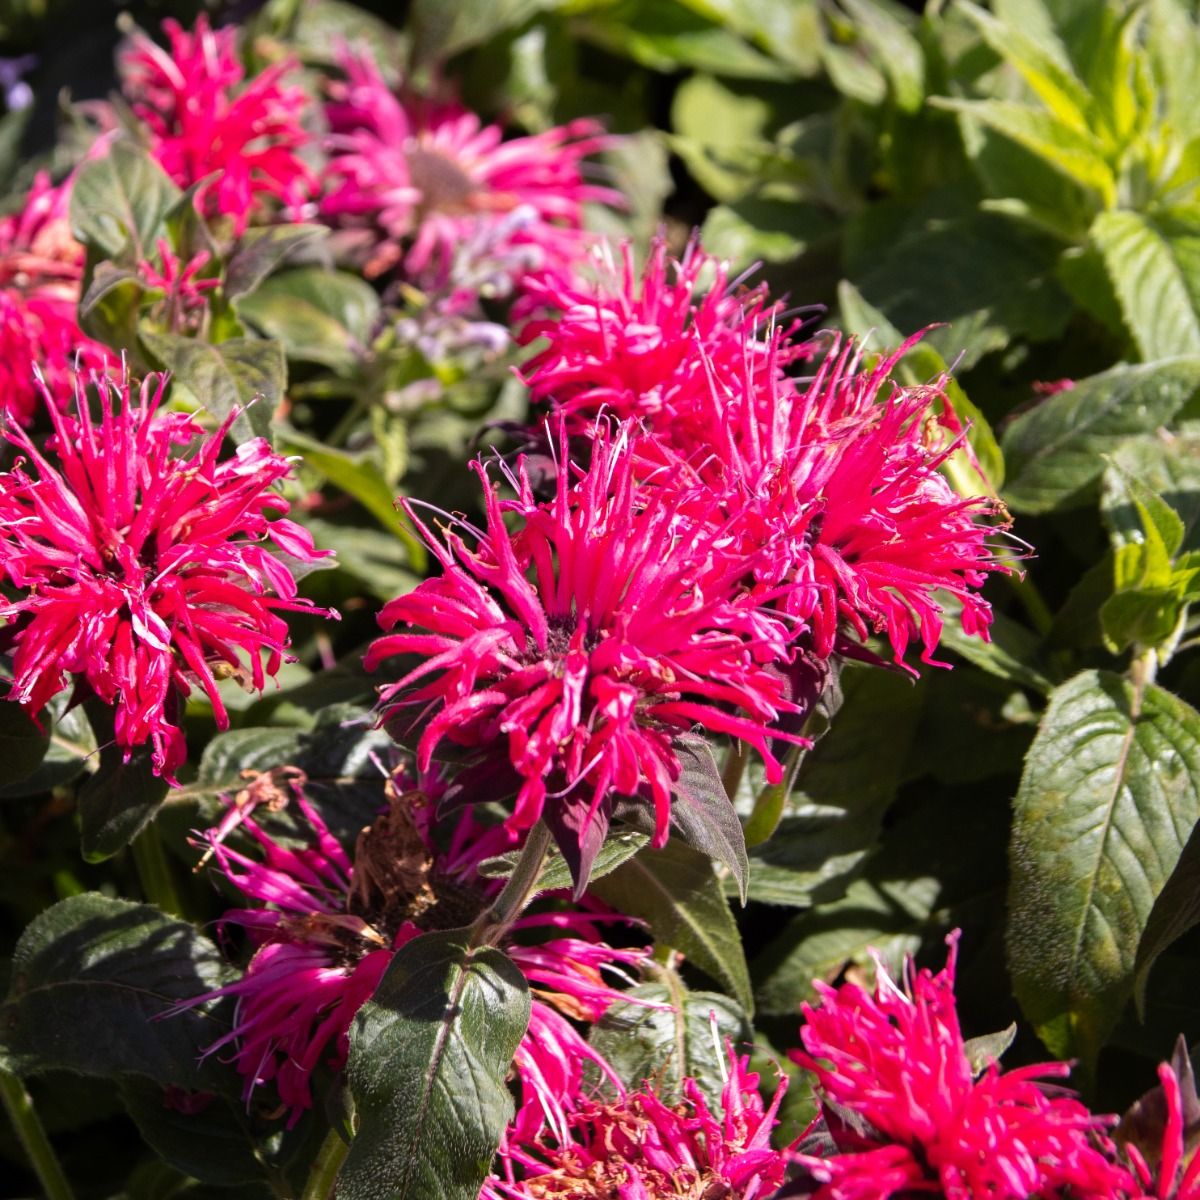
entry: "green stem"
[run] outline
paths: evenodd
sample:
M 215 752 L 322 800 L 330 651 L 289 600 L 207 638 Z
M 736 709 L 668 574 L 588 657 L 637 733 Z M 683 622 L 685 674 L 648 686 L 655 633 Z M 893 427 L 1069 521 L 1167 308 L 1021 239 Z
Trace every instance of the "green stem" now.
M 148 901 L 158 906 L 164 912 L 181 918 L 184 914 L 184 906 L 175 883 L 174 874 L 157 826 L 151 823 L 131 843 L 132 854 L 144 895 Z
M 765 786 L 757 797 L 752 811 L 744 826 L 745 839 L 748 847 L 759 845 L 770 838 L 781 820 L 786 802 L 796 778 L 805 748 L 799 744 L 792 744 L 785 759 L 783 777 L 778 784 Z
M 748 747 L 740 741 L 734 740 L 727 749 L 722 771 L 722 784 L 731 803 L 736 803 L 737 795 L 749 757 Z
M 1053 623 L 1053 614 L 1027 571 L 1024 576 L 1014 574 L 1005 577 L 1010 587 L 1029 618 L 1036 632 L 1043 637 L 1049 633 Z
M 350 1147 L 336 1129 L 330 1129 L 326 1136 L 311 1169 L 300 1200 L 328 1200 L 333 1194 L 339 1172 L 348 1154 Z
M 40 1183 L 46 1200 L 74 1200 L 73 1193 L 26 1089 L 17 1077 L 6 1072 L 0 1072 L 0 1097 L 30 1164 Z
M 544 821 L 539 821 L 530 831 L 520 856 L 503 889 L 489 908 L 481 915 L 476 924 L 481 940 L 490 945 L 496 945 L 534 896 L 552 840 L 550 832 Z

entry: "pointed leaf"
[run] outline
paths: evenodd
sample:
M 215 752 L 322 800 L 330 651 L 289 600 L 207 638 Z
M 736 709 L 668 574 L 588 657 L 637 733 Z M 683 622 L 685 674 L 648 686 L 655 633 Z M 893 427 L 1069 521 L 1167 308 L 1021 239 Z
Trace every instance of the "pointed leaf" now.
M 322 225 L 297 223 L 247 229 L 226 264 L 223 292 L 231 300 L 250 294 L 300 246 L 313 243 L 328 236 L 328 229 Z
M 1177 697 L 1151 684 L 1140 697 L 1129 682 L 1110 672 L 1084 671 L 1054 691 L 1029 753 L 1016 802 L 1011 851 L 1009 957 L 1017 998 L 1047 1046 L 1059 1057 L 1079 1057 L 1088 1072 L 1132 992 L 1136 952 L 1155 900 L 1165 884 L 1200 813 L 1200 715 Z
M 1011 422 L 1005 432 L 1002 445 L 1009 474 L 1004 497 L 1014 510 L 1038 514 L 1086 500 L 1086 489 L 1100 477 L 1105 467 L 1103 455 L 1114 452 L 1127 438 L 1151 432 L 1175 417 L 1200 390 L 1200 357 L 1186 357 L 1134 366 L 1119 366 L 1077 382 L 1073 388 L 1059 392 Z
M 48 751 L 50 742 L 49 733 L 46 728 L 41 727 L 15 702 L 2 701 L 0 705 L 0 760 L 4 765 L 5 783 L 15 783 L 26 779 L 40 766 Z
M 514 1106 L 504 1079 L 529 1020 L 531 998 L 524 976 L 499 949 L 470 945 L 467 929 L 421 935 L 397 951 L 373 998 L 359 1012 L 352 1027 L 347 1071 L 360 1125 L 337 1183 L 338 1200 L 475 1200 Z
M 1147 981 L 1158 957 L 1185 933 L 1200 923 L 1200 824 L 1193 827 L 1174 867 L 1153 904 L 1138 944 L 1134 970 L 1135 1000 L 1140 1013 L 1144 1010 Z
M 621 912 L 647 920 L 658 943 L 683 952 L 698 968 L 725 984 L 747 1013 L 753 1013 L 749 977 L 739 933 L 720 884 L 707 857 L 673 838 L 660 850 L 646 849 L 592 885 L 592 891 Z

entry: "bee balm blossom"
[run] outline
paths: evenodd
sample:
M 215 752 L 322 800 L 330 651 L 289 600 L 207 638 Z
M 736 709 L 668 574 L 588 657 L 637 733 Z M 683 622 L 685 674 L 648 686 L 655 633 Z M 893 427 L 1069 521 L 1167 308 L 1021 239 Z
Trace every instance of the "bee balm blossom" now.
M 994 1059 L 976 1076 L 960 1031 L 953 991 L 957 937 L 955 933 L 946 967 L 935 975 L 906 963 L 904 988 L 897 986 L 880 963 L 874 995 L 849 982 L 835 989 L 817 981 L 820 1004 L 803 1006 L 802 1050 L 790 1056 L 817 1076 L 817 1096 L 839 1152 L 826 1157 L 796 1156 L 818 1182 L 814 1200 L 874 1200 L 929 1193 L 957 1200 L 1023 1200 L 1035 1196 L 1111 1196 L 1112 1168 L 1098 1147 L 1096 1135 L 1106 1122 L 1093 1116 L 1080 1102 L 1040 1082 L 1067 1076 L 1067 1063 L 1040 1064 L 1002 1073 Z
M 0 407 L 9 419 L 28 425 L 39 406 L 35 367 L 41 370 L 52 395 L 61 395 L 68 388 L 70 369 L 77 361 L 85 368 L 102 368 L 106 360 L 106 349 L 81 332 L 76 317 L 84 265 L 83 249 L 69 233 L 69 185 L 53 186 L 45 173 L 39 173 L 19 212 L 0 218 Z
M 134 111 L 149 132 L 152 153 L 174 182 L 185 189 L 214 174 L 199 190 L 196 203 L 205 215 L 230 217 L 236 233 L 243 232 L 260 197 L 272 197 L 289 206 L 300 205 L 314 190 L 315 178 L 298 153 L 311 141 L 300 120 L 309 101 L 302 88 L 284 85 L 283 79 L 295 66 L 291 60 L 272 64 L 247 82 L 237 50 L 234 28 L 213 30 L 203 14 L 190 34 L 170 18 L 162 23 L 170 45 L 165 50 L 139 31 L 121 57 L 123 88 Z
M 740 1058 L 729 1049 L 727 1078 L 719 1106 L 710 1106 L 694 1080 L 685 1079 L 681 1103 L 668 1104 L 647 1085 L 608 1104 L 585 1098 L 568 1118 L 566 1135 L 545 1136 L 532 1142 L 508 1134 L 500 1152 L 501 1172 L 489 1177 L 479 1195 L 482 1200 L 770 1200 L 784 1182 L 789 1152 L 772 1148 L 770 1137 L 787 1084 L 782 1077 L 770 1106 L 765 1108 L 758 1088 L 759 1076 L 749 1071 L 747 1058 Z
M 61 412 L 53 396 L 45 393 L 54 435 L 43 453 L 19 427 L 3 431 L 20 456 L 10 471 L 0 473 L 0 575 L 10 587 L 10 599 L 0 600 L 0 643 L 13 654 L 9 697 L 35 716 L 71 680 L 115 708 L 115 737 L 127 758 L 134 747 L 150 742 L 155 771 L 170 779 L 185 757 L 184 737 L 178 723 L 179 702 L 197 683 L 210 699 L 220 729 L 229 725 L 216 684 L 218 674 L 236 673 L 259 691 L 280 666 L 289 637 L 282 611 L 315 609 L 297 596 L 293 574 L 265 543 L 305 563 L 332 553 L 316 550 L 306 530 L 286 519 L 269 520 L 269 513 L 288 511 L 288 502 L 271 487 L 290 473 L 289 463 L 259 438 L 243 444 L 232 458 L 219 460 L 222 441 L 237 412 L 208 437 L 190 416 L 160 412 L 166 377 L 150 375 L 139 389 L 95 373 L 91 380 L 99 395 L 99 420 L 92 419 L 83 380 L 77 379 L 74 413 Z
M 584 244 L 583 205 L 588 202 L 621 203 L 619 195 L 584 181 L 581 161 L 605 145 L 598 123 L 584 119 L 534 135 L 504 140 L 502 130 L 456 104 L 405 99 L 392 92 L 369 56 L 345 53 L 340 64 L 347 78 L 331 86 L 332 101 L 326 110 L 331 130 L 328 172 L 334 182 L 322 202 L 322 211 L 334 223 L 374 226 L 386 240 L 366 268 L 374 275 L 401 263 L 409 279 L 426 288 L 444 286 L 458 247 L 522 210 L 523 220 L 510 223 L 506 247 L 492 247 L 495 258 L 505 249 L 517 270 L 516 255 L 528 253 L 526 267 L 560 275 L 579 259 Z
M 353 859 L 342 849 L 304 793 L 302 781 L 293 778 L 289 785 L 310 841 L 296 851 L 280 845 L 244 811 L 236 819 L 257 844 L 261 855 L 246 855 L 223 841 L 230 823 L 226 821 L 202 837 L 220 870 L 245 897 L 266 906 L 227 911 L 222 923 L 244 927 L 256 949 L 241 980 L 217 992 L 238 998 L 233 1030 L 207 1050 L 210 1054 L 232 1045 L 248 1098 L 255 1088 L 273 1082 L 293 1124 L 312 1103 L 312 1076 L 320 1068 L 341 1069 L 348 1053 L 348 1031 L 355 1014 L 373 993 L 396 950 L 423 932 L 467 925 L 481 913 L 501 884 L 478 876 L 479 862 L 513 846 L 503 828 L 481 826 L 468 813 L 457 824 L 444 851 L 434 845 L 428 803 L 420 793 L 389 790 L 390 808 L 360 835 Z M 535 1138 L 545 1123 L 564 1129 L 567 1109 L 582 1089 L 585 1062 L 610 1075 L 612 1070 L 588 1046 L 570 1020 L 595 1022 L 622 993 L 603 978 L 602 971 L 636 970 L 647 958 L 646 950 L 616 950 L 601 942 L 598 926 L 611 915 L 595 910 L 523 913 L 502 945 L 534 989 L 530 1023 L 513 1065 L 521 1086 L 521 1105 L 513 1128 Z M 527 932 L 540 939 L 526 946 L 519 938 Z
M 385 719 L 395 732 L 412 723 L 407 708 L 423 726 L 417 749 L 419 766 L 425 770 L 445 741 L 477 753 L 480 770 L 492 771 L 504 751 L 517 784 L 510 828 L 524 831 L 544 816 L 579 881 L 584 879 L 607 830 L 615 796 L 642 797 L 655 807 L 655 846 L 668 837 L 672 787 L 683 771 L 675 738 L 697 726 L 742 739 L 759 750 L 772 781 L 782 774 L 768 744 L 780 714 L 793 711 L 774 663 L 789 656 L 786 630 L 743 597 L 744 559 L 725 557 L 722 540 L 707 528 L 688 524 L 667 489 L 638 489 L 627 425 L 617 432 L 598 428 L 589 470 L 573 488 L 568 464 L 559 472 L 555 497 L 543 507 L 535 503 L 523 467 L 518 484 L 518 530 L 510 533 L 483 464 L 473 464 L 485 488 L 486 531 L 445 529 L 439 540 L 409 508 L 443 571 L 384 607 L 378 620 L 385 629 L 403 629 L 376 640 L 365 658 L 369 670 L 391 655 L 417 653 L 425 660 L 380 694 Z

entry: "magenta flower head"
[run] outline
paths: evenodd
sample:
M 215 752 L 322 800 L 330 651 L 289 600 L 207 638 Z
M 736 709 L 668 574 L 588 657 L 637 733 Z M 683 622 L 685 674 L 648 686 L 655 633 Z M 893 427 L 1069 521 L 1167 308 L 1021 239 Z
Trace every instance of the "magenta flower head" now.
M 990 572 L 1010 570 L 998 561 L 989 540 L 1007 528 L 1007 516 L 996 500 L 958 496 L 939 470 L 965 436 L 937 414 L 945 380 L 921 387 L 902 387 L 890 380 L 891 372 L 919 335 L 866 369 L 860 348 L 836 338 L 806 387 L 779 386 L 769 371 L 765 390 L 748 373 L 735 389 L 714 386 L 708 394 L 705 442 L 696 444 L 690 454 L 698 475 L 721 497 L 720 508 L 741 524 L 741 536 L 759 550 L 755 573 L 768 584 L 793 583 L 781 608 L 809 627 L 811 645 L 821 659 L 858 641 L 875 632 L 887 638 L 899 664 L 911 643 L 920 642 L 922 662 L 938 665 L 933 657 L 943 629 L 941 598 L 948 596 L 959 602 L 963 631 L 987 639 L 992 610 L 979 591 Z M 775 331 L 768 340 L 772 352 L 782 333 Z
M 56 398 L 43 388 L 54 435 L 42 450 L 17 426 L 2 431 L 21 456 L 0 478 L 0 574 L 16 598 L 0 601 L 0 639 L 13 656 L 9 697 L 35 716 L 70 681 L 115 708 L 115 736 L 127 759 L 134 747 L 150 742 L 155 771 L 171 780 L 186 754 L 178 717 L 179 702 L 197 682 L 211 701 L 219 728 L 229 727 L 216 676 L 234 674 L 258 691 L 279 669 L 289 640 L 283 611 L 321 611 L 297 596 L 294 575 L 266 543 L 307 564 L 325 556 L 300 525 L 268 514 L 288 511 L 288 503 L 272 486 L 290 473 L 290 465 L 260 438 L 242 444 L 231 459 L 218 458 L 235 411 L 209 436 L 188 415 L 161 411 L 167 378 L 151 374 L 139 388 L 97 373 L 90 378 L 99 400 L 98 420 L 91 414 L 83 378 L 77 378 L 73 412 L 60 411 Z
M 236 1066 L 244 1077 L 247 1100 L 256 1088 L 273 1082 L 292 1125 L 312 1103 L 314 1075 L 319 1069 L 339 1070 L 346 1061 L 350 1023 L 377 986 L 395 951 L 422 932 L 470 925 L 499 889 L 500 881 L 481 878 L 477 867 L 485 859 L 512 847 L 514 839 L 500 826 L 485 826 L 463 813 L 443 850 L 432 839 L 431 806 L 421 792 L 400 793 L 389 783 L 389 808 L 360 834 L 353 858 L 343 849 L 305 795 L 303 778 L 294 773 L 284 781 L 308 840 L 300 849 L 285 849 L 251 815 L 255 800 L 284 798 L 280 781 L 272 780 L 200 839 L 224 876 L 247 898 L 262 906 L 227 911 L 222 924 L 243 927 L 256 948 L 242 979 L 214 994 L 235 996 L 238 1004 L 232 1030 L 205 1053 L 232 1047 Z M 561 1130 L 574 1097 L 581 1092 L 586 1063 L 611 1076 L 610 1067 L 588 1046 L 572 1022 L 595 1022 L 623 993 L 604 977 L 620 980 L 646 962 L 647 950 L 615 950 L 602 942 L 599 928 L 607 921 L 624 920 L 590 901 L 582 910 L 526 912 L 513 925 L 502 946 L 535 989 L 530 1024 L 513 1063 L 522 1101 L 513 1127 L 534 1138 L 546 1124 Z M 233 825 L 241 825 L 257 845 L 257 854 L 244 853 L 224 841 Z
M 816 1200 L 884 1200 L 891 1196 L 931 1193 L 961 1200 L 984 1196 L 998 1200 L 1025 1200 L 1033 1196 L 1109 1196 L 1113 1170 L 1098 1147 L 1096 1134 L 1107 1122 L 1092 1115 L 1078 1100 L 1040 1082 L 1069 1074 L 1066 1063 L 1039 1064 L 1002 1073 L 994 1059 L 977 1073 L 961 1035 L 953 988 L 958 933 L 953 934 L 946 967 L 935 975 L 906 963 L 902 989 L 879 962 L 874 995 L 849 982 L 836 989 L 817 981 L 820 1004 L 803 1006 L 802 1051 L 792 1051 L 791 1058 L 815 1074 L 822 1117 L 838 1148 L 831 1156 L 796 1156 L 817 1181 Z
M 84 265 L 84 250 L 71 236 L 69 224 L 69 184 L 53 186 L 45 173 L 39 172 L 19 211 L 0 219 L 0 410 L 7 419 L 27 426 L 40 406 L 35 367 L 41 371 L 53 396 L 63 395 L 68 389 L 70 369 L 78 361 L 84 369 L 102 369 L 108 356 L 104 347 L 88 338 L 78 327 L 76 314 Z
M 636 266 L 630 244 L 622 246 L 619 266 L 606 253 L 595 284 L 549 278 L 531 286 L 531 297 L 546 314 L 526 323 L 518 338 L 525 345 L 541 339 L 547 344 L 524 368 L 532 398 L 570 415 L 573 429 L 585 428 L 601 414 L 639 418 L 683 452 L 707 431 L 713 390 L 743 385 L 748 375 L 753 390 L 785 385 L 783 370 L 791 362 L 809 355 L 809 344 L 793 337 L 775 339 L 773 354 L 765 335 L 774 320 L 781 320 L 779 306 L 768 302 L 765 287 L 748 288 L 729 278 L 727 265 L 705 253 L 694 238 L 679 261 L 669 257 L 663 237 L 655 238 L 643 269 Z M 799 326 L 786 324 L 787 333 L 794 334 Z
M 759 750 L 774 781 L 782 771 L 768 744 L 779 716 L 793 710 L 774 664 L 789 657 L 788 631 L 744 596 L 746 562 L 726 554 L 727 539 L 685 519 L 672 493 L 635 484 L 634 426 L 596 429 L 589 468 L 572 487 L 562 422 L 557 430 L 563 461 L 553 498 L 545 505 L 535 503 L 523 461 L 516 478 L 516 528 L 511 532 L 482 462 L 473 464 L 485 490 L 486 528 L 480 532 L 459 521 L 436 537 L 408 507 L 443 571 L 384 607 L 378 620 L 392 633 L 374 642 L 365 659 L 369 670 L 393 654 L 420 654 L 424 659 L 400 680 L 381 689 L 382 718 L 399 737 L 413 723 L 423 729 L 416 749 L 421 769 L 449 751 L 489 778 L 488 797 L 497 796 L 497 762 L 505 760 L 517 796 L 509 827 L 522 832 L 544 817 L 580 882 L 605 836 L 616 797 L 637 797 L 654 805 L 654 845 L 661 846 L 668 836 L 672 787 L 683 771 L 675 739 L 696 726 L 742 739 Z
M 772 1147 L 770 1137 L 786 1087 L 782 1077 L 770 1106 L 765 1108 L 759 1090 L 759 1076 L 749 1071 L 749 1058 L 736 1056 L 730 1046 L 726 1081 L 719 1106 L 710 1106 L 694 1079 L 685 1079 L 680 1103 L 668 1104 L 648 1085 L 608 1103 L 585 1097 L 569 1116 L 565 1133 L 548 1132 L 536 1140 L 521 1139 L 510 1130 L 500 1149 L 500 1170 L 486 1181 L 479 1200 L 746 1200 L 770 1200 L 784 1182 L 789 1153 Z
M 409 279 L 426 288 L 443 288 L 453 263 L 455 248 L 478 237 L 481 231 L 507 223 L 502 246 L 492 248 L 498 258 L 507 247 L 514 270 L 521 270 L 516 252 L 525 252 L 524 270 L 561 275 L 582 257 L 584 243 L 583 205 L 588 202 L 621 203 L 614 191 L 584 182 L 582 161 L 606 145 L 598 123 L 584 119 L 531 136 L 504 139 L 502 130 L 456 104 L 403 98 L 392 91 L 369 56 L 346 51 L 340 61 L 346 79 L 331 86 L 332 100 L 328 107 L 331 187 L 322 202 L 322 212 L 334 223 L 373 228 L 382 240 L 367 267 L 368 274 L 377 274 L 401 264 Z
M 229 217 L 237 234 L 244 231 L 260 198 L 271 197 L 288 206 L 299 206 L 315 191 L 315 176 L 299 155 L 311 140 L 301 121 L 308 99 L 302 87 L 285 85 L 284 78 L 296 65 L 290 60 L 272 64 L 247 82 L 236 44 L 234 28 L 212 30 L 203 13 L 190 33 L 170 18 L 162 23 L 169 45 L 165 50 L 139 31 L 120 57 L 124 93 L 150 135 L 151 152 L 174 182 L 186 189 L 215 174 L 197 193 L 198 208 L 207 217 Z

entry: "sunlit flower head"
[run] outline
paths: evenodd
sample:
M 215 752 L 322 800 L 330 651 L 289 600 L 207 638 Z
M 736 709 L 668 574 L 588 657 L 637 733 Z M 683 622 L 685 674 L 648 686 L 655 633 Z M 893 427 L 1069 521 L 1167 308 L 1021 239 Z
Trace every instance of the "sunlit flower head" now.
M 608 1103 L 589 1097 L 568 1118 L 566 1134 L 550 1132 L 533 1141 L 509 1134 L 502 1145 L 499 1168 L 485 1183 L 479 1200 L 746 1200 L 769 1200 L 784 1182 L 789 1151 L 772 1148 L 771 1134 L 787 1084 L 782 1077 L 769 1107 L 764 1107 L 757 1074 L 750 1072 L 748 1058 L 738 1056 L 728 1047 L 727 1079 L 718 1105 L 710 1105 L 695 1080 L 685 1079 L 679 1103 L 660 1097 L 649 1083 Z
M 426 289 L 444 287 L 454 266 L 456 248 L 506 223 L 502 244 L 492 247 L 493 259 L 505 258 L 513 276 L 502 291 L 533 271 L 560 275 L 581 258 L 586 239 L 583 229 L 583 204 L 590 202 L 621 203 L 611 190 L 585 182 L 582 161 L 606 144 L 597 122 L 582 119 L 535 135 L 504 140 L 503 131 L 455 103 L 441 103 L 398 95 L 390 88 L 369 55 L 345 52 L 339 62 L 346 78 L 332 85 L 328 108 L 331 186 L 322 202 L 322 212 L 334 223 L 373 229 L 380 240 L 366 268 L 369 275 L 400 266 L 411 281 Z
M 122 86 L 133 110 L 148 130 L 152 154 L 175 183 L 186 189 L 215 174 L 201 186 L 196 201 L 204 215 L 230 218 L 236 233 L 243 232 L 261 198 L 270 197 L 289 207 L 303 203 L 315 189 L 315 176 L 299 155 L 311 140 L 301 121 L 309 100 L 302 88 L 285 84 L 284 77 L 296 67 L 290 59 L 272 64 L 247 81 L 237 49 L 235 28 L 212 29 L 202 13 L 191 33 L 169 18 L 162 23 L 169 43 L 165 49 L 138 31 L 121 56 Z
M 84 263 L 84 250 L 71 235 L 69 221 L 69 184 L 53 186 L 45 173 L 38 173 L 19 210 L 0 219 L 0 408 L 8 419 L 27 425 L 41 404 L 34 369 L 40 370 L 54 396 L 69 391 L 70 370 L 78 361 L 84 369 L 102 368 L 106 360 L 106 349 L 86 336 L 77 325 L 77 314 Z
M 480 532 L 459 521 L 435 536 L 408 507 L 443 570 L 385 607 L 378 619 L 391 633 L 375 642 L 365 659 L 369 670 L 391 655 L 418 654 L 424 660 L 397 682 L 380 689 L 384 719 L 397 736 L 419 727 L 418 762 L 423 767 L 453 747 L 493 774 L 499 759 L 513 778 L 516 801 L 509 825 L 525 831 L 543 816 L 580 879 L 606 834 L 615 797 L 636 797 L 653 804 L 656 846 L 667 840 L 673 787 L 682 771 L 676 738 L 697 726 L 745 740 L 763 755 L 769 779 L 778 780 L 781 770 L 768 745 L 778 716 L 792 710 L 775 664 L 789 657 L 787 629 L 743 595 L 747 566 L 708 525 L 686 521 L 668 489 L 642 490 L 634 479 L 633 426 L 597 429 L 588 470 L 580 476 L 564 461 L 552 500 L 537 505 L 523 464 L 511 482 L 517 491 L 515 528 L 510 530 L 484 464 L 473 464 L 485 490 L 486 528 Z
M 874 994 L 850 982 L 836 989 L 816 981 L 820 1003 L 803 1005 L 802 1050 L 790 1056 L 814 1074 L 823 1120 L 838 1149 L 831 1156 L 801 1155 L 797 1159 L 817 1180 L 816 1200 L 874 1200 L 929 1193 L 957 1200 L 1023 1200 L 1035 1196 L 1107 1196 L 1113 1173 L 1095 1138 L 1106 1122 L 1091 1115 L 1083 1104 L 1046 1081 L 1066 1077 L 1069 1064 L 1051 1062 L 1002 1072 L 993 1058 L 978 1072 L 968 1055 L 959 1026 L 953 987 L 957 938 L 953 934 L 947 966 L 935 975 L 906 963 L 902 989 L 879 963 Z
M 912 643 L 920 643 L 922 660 L 931 664 L 943 630 L 943 605 L 949 598 L 959 606 L 963 631 L 987 638 L 992 609 L 979 592 L 990 573 L 1009 569 L 998 561 L 993 544 L 1009 523 L 999 503 L 985 497 L 963 498 L 951 486 L 939 469 L 964 441 L 953 419 L 939 416 L 944 380 L 918 387 L 900 387 L 890 373 L 916 339 L 865 367 L 861 347 L 835 337 L 814 375 L 802 386 L 764 387 L 748 374 L 731 387 L 714 386 L 707 395 L 704 439 L 693 442 L 690 460 L 701 485 L 719 498 L 718 510 L 736 519 L 742 537 L 758 550 L 755 571 L 762 582 L 793 585 L 780 607 L 809 628 L 811 644 L 820 658 L 873 633 L 887 638 L 899 663 Z M 773 351 L 778 332 L 767 340 Z
M 518 336 L 523 343 L 547 343 L 524 368 L 532 398 L 569 415 L 573 428 L 585 427 L 602 414 L 639 418 L 685 453 L 696 437 L 703 439 L 711 413 L 710 395 L 749 378 L 754 389 L 787 388 L 784 368 L 811 352 L 808 344 L 796 336 L 799 325 L 782 317 L 762 286 L 752 288 L 729 276 L 728 265 L 705 253 L 694 238 L 678 261 L 670 256 L 662 237 L 655 239 L 644 266 L 637 266 L 631 244 L 623 244 L 619 263 L 607 247 L 596 255 L 597 278 L 594 283 L 548 279 L 533 285 L 530 295 L 544 315 L 528 322 Z M 768 340 L 767 333 L 778 322 L 787 336 Z
M 200 839 L 222 875 L 256 906 L 227 911 L 221 922 L 244 928 L 255 950 L 242 978 L 218 992 L 238 999 L 233 1028 L 206 1053 L 231 1049 L 249 1099 L 255 1089 L 272 1083 L 293 1124 L 313 1102 L 313 1075 L 320 1070 L 338 1071 L 346 1061 L 350 1023 L 377 986 L 396 950 L 423 932 L 467 926 L 480 914 L 501 885 L 478 874 L 480 862 L 513 847 L 513 839 L 501 826 L 484 826 L 467 813 L 457 822 L 444 849 L 434 841 L 430 805 L 421 793 L 388 789 L 390 805 L 360 836 L 352 857 L 341 847 L 305 794 L 304 779 L 295 775 L 258 792 L 257 801 L 286 787 L 308 841 L 299 849 L 287 848 L 270 836 L 244 804 Z M 502 944 L 534 991 L 530 1023 L 515 1057 L 514 1072 L 520 1086 L 520 1107 L 513 1127 L 534 1138 L 546 1124 L 561 1130 L 582 1086 L 587 1063 L 611 1076 L 611 1069 L 587 1044 L 573 1022 L 592 1023 L 625 994 L 616 986 L 646 961 L 646 950 L 612 948 L 603 942 L 600 928 L 618 917 L 590 901 L 578 910 L 528 911 L 519 917 Z M 249 835 L 258 849 L 244 853 L 226 840 L 235 823 Z
M 34 716 L 70 682 L 115 708 L 115 738 L 128 757 L 134 747 L 150 742 L 155 770 L 170 779 L 186 756 L 178 709 L 195 684 L 209 697 L 219 728 L 229 727 L 217 676 L 233 675 L 260 692 L 282 663 L 289 638 L 283 611 L 319 611 L 297 596 L 295 578 L 274 549 L 307 563 L 323 557 L 301 525 L 269 515 L 287 511 L 288 503 L 272 486 L 290 474 L 290 464 L 259 438 L 243 443 L 231 458 L 218 457 L 235 412 L 207 437 L 193 417 L 162 410 L 166 377 L 151 375 L 138 387 L 97 373 L 89 380 L 99 398 L 98 419 L 91 414 L 84 378 L 76 379 L 73 408 L 45 392 L 53 439 L 41 450 L 19 426 L 2 430 L 19 455 L 11 470 L 0 474 L 0 573 L 13 597 L 0 602 L 0 640 L 13 656 L 9 696 Z

